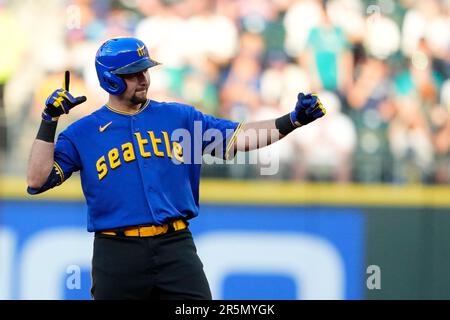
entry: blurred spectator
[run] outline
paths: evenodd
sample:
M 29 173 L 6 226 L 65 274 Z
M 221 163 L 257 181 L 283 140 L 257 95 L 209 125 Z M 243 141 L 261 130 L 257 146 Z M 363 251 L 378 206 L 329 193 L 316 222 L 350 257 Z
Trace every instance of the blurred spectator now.
M 351 181 L 352 158 L 356 143 L 357 138 L 355 128 L 350 118 L 341 112 L 341 104 L 337 95 L 331 92 L 319 92 L 319 96 L 323 104 L 327 106 L 327 113 L 321 124 L 302 128 L 295 133 L 297 139 L 295 140 L 298 152 L 295 152 L 296 156 L 294 171 L 296 179 L 304 180 L 323 181 L 334 181 L 342 183 Z
M 311 92 L 311 86 L 308 74 L 298 65 L 288 61 L 288 57 L 284 54 L 274 52 L 267 57 L 267 65 L 261 76 L 261 85 L 260 96 L 265 105 L 280 106 L 281 108 L 279 112 L 284 113 L 290 112 L 297 98 L 298 92 Z
M 229 71 L 226 77 L 221 94 L 221 114 L 219 115 L 238 121 L 243 121 L 249 119 L 251 113 L 259 108 L 260 99 L 259 94 L 260 79 L 259 81 L 260 66 L 254 58 L 242 56 L 238 56 L 232 63 Z
M 438 93 L 442 82 L 438 73 L 434 71 L 431 61 L 431 52 L 425 39 L 420 39 L 417 48 L 412 54 L 408 70 L 401 72 L 395 79 L 397 97 L 394 101 L 396 108 L 396 114 L 390 125 L 391 150 L 394 158 L 394 181 L 401 183 L 414 183 L 429 182 L 432 174 L 434 157 L 433 142 L 433 129 L 430 116 L 433 107 L 438 101 L 439 97 Z
M 297 57 L 302 53 L 306 46 L 311 29 L 319 25 L 323 14 L 321 10 L 321 1 L 313 0 L 306 0 L 302 1 L 294 1 L 292 5 L 287 10 L 284 20 L 284 24 L 286 31 L 286 37 L 285 48 L 287 53 L 292 57 Z
M 219 70 L 217 65 L 210 60 L 206 59 L 204 60 L 200 60 L 193 64 L 189 68 L 185 70 L 181 84 L 178 90 L 179 94 L 179 97 L 183 97 L 186 102 L 191 104 L 203 112 L 214 115 L 218 114 L 219 99 L 218 95 L 217 84 L 219 80 Z
M 365 20 L 363 14 L 365 9 L 362 2 L 358 0 L 329 0 L 327 3 L 327 13 L 333 25 L 341 27 L 347 36 L 350 42 L 354 43 L 356 42 L 360 42 L 364 39 L 365 25 Z
M 145 17 L 137 24 L 135 32 L 136 36 L 146 43 L 150 52 L 155 59 L 164 63 L 164 65 L 170 68 L 182 68 L 186 62 L 185 55 L 185 51 L 190 44 L 188 40 L 190 38 L 186 31 L 186 20 L 182 17 L 178 15 L 179 11 L 174 9 L 176 5 L 164 4 L 159 7 L 157 14 Z
M 239 41 L 239 49 L 238 56 L 248 57 L 256 60 L 261 65 L 265 50 L 265 45 L 262 35 L 255 33 L 245 32 L 240 35 Z
M 186 33 L 188 45 L 183 49 L 190 64 L 201 57 L 207 58 L 219 65 L 223 65 L 229 62 L 232 57 L 236 54 L 238 43 L 238 32 L 236 26 L 226 17 L 220 14 L 214 13 L 214 1 L 206 0 L 194 0 L 196 13 L 186 21 Z
M 440 74 L 433 69 L 431 53 L 426 41 L 422 39 L 417 50 L 412 54 L 408 69 L 401 72 L 395 77 L 396 96 L 409 96 L 413 98 L 426 108 L 428 108 L 439 100 L 439 91 L 443 81 Z
M 256 111 L 259 107 L 260 103 L 260 87 L 261 65 L 261 61 L 264 49 L 264 42 L 260 35 L 248 33 L 244 33 L 241 37 L 240 42 L 240 47 L 238 55 L 232 61 L 229 69 L 226 71 L 221 94 L 221 108 L 220 115 L 238 121 L 243 121 L 249 119 L 252 112 Z
M 431 45 L 435 54 L 441 54 L 448 49 L 448 43 L 450 34 L 448 14 L 448 3 L 446 10 L 444 4 L 440 4 L 440 1 L 436 0 L 429 0 L 427 1 L 415 1 L 415 5 L 407 11 L 403 22 L 402 31 L 402 50 L 405 55 L 410 56 L 417 50 L 420 41 L 425 38 Z
M 439 103 L 433 106 L 430 111 L 430 121 L 433 134 L 433 140 L 436 160 L 435 167 L 434 176 L 433 178 L 436 183 L 450 183 L 450 115 L 450 79 L 447 79 L 443 84 L 441 90 L 441 95 L 439 98 Z
M 313 91 L 317 91 L 321 89 L 337 92 L 343 92 L 347 90 L 352 80 L 352 57 L 350 53 L 348 41 L 344 32 L 340 27 L 333 25 L 323 5 L 321 8 L 321 19 L 319 25 L 311 29 L 306 42 L 306 52 L 303 60 L 305 66 L 308 66 L 308 71 L 312 80 L 312 87 Z
M 436 110 L 434 115 L 437 123 L 439 121 L 441 125 L 437 131 L 434 142 L 435 146 L 436 154 L 436 167 L 434 177 L 436 183 L 448 184 L 450 180 L 450 122 L 449 111 L 444 108 L 440 108 Z
M 396 115 L 390 123 L 389 134 L 391 150 L 394 159 L 393 168 L 393 182 L 398 183 L 424 183 L 428 182 L 432 171 L 432 165 L 434 156 L 431 133 L 428 128 L 425 120 L 420 110 L 419 103 L 412 97 L 403 96 L 396 99 Z
M 365 31 L 364 44 L 368 52 L 379 59 L 385 59 L 394 54 L 400 49 L 400 30 L 397 24 L 390 18 L 380 12 L 380 13 L 366 18 L 366 27 Z
M 26 37 L 24 36 L 20 25 L 8 8 L 0 1 L 0 43 L 2 44 L 2 48 L 0 51 L 0 163 L 3 163 L 7 150 L 8 145 L 7 128 L 5 106 L 5 88 L 9 80 L 14 74 L 23 58 L 24 50 L 24 42 L 26 41 Z
M 7 163 L 1 168 L 12 175 L 23 172 L 28 152 L 45 98 L 53 90 L 61 85 L 61 76 L 67 68 L 73 73 L 71 91 L 88 96 L 88 103 L 70 113 L 72 117 L 62 120 L 59 131 L 76 118 L 89 114 L 106 101 L 106 93 L 99 88 L 94 65 L 94 55 L 101 42 L 110 37 L 134 35 L 146 42 L 152 56 L 163 64 L 150 72 L 151 84 L 149 95 L 150 99 L 187 102 L 204 112 L 239 121 L 261 120 L 290 112 L 294 106 L 298 92 L 327 92 L 319 94 L 329 113 L 316 125 L 298 130 L 279 144 L 246 155 L 248 161 L 258 160 L 254 166 L 206 166 L 203 174 L 219 177 L 255 178 L 261 176 L 261 171 L 274 156 L 280 161 L 279 171 L 275 175 L 265 178 L 318 180 L 371 183 L 383 182 L 408 183 L 450 183 L 450 2 L 438 0 L 423 1 L 407 0 L 396 1 L 344 0 L 118 0 L 54 0 L 12 1 L 0 0 L 0 40 L 6 45 L 0 52 L 0 128 L 0 154 L 5 151 L 6 133 L 1 124 L 6 110 L 8 139 L 15 142 L 7 152 Z
M 394 107 L 389 98 L 393 89 L 387 64 L 383 61 L 369 56 L 363 60 L 361 64 L 357 66 L 355 74 L 355 82 L 351 89 L 347 92 L 347 100 L 351 108 L 350 114 L 355 124 L 358 138 L 358 141 L 354 158 L 354 180 L 366 183 L 385 181 L 389 181 L 391 164 L 390 159 L 388 135 L 387 132 L 389 122 L 393 116 L 394 112 Z

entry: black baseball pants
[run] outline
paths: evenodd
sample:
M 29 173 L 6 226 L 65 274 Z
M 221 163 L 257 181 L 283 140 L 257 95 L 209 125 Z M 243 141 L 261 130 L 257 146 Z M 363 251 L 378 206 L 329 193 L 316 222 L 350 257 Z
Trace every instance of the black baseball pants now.
M 95 300 L 131 299 L 136 300 L 176 300 L 180 299 L 193 300 L 212 300 L 210 288 L 203 270 L 203 265 L 198 256 L 189 228 L 151 237 L 135 237 L 107 235 L 96 233 L 94 241 L 94 249 L 92 263 L 92 282 L 91 293 Z

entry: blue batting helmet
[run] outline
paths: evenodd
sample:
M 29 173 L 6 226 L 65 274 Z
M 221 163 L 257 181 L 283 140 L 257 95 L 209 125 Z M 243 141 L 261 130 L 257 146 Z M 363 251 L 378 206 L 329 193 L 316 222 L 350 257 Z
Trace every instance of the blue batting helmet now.
M 147 48 L 143 42 L 138 39 L 131 37 L 124 37 L 120 38 L 114 38 L 107 41 L 101 45 L 97 52 L 95 62 L 97 74 L 101 87 L 109 93 L 115 95 L 119 95 L 125 91 L 126 87 L 125 81 L 119 75 L 135 73 L 148 69 L 159 64 L 159 63 L 150 58 Z

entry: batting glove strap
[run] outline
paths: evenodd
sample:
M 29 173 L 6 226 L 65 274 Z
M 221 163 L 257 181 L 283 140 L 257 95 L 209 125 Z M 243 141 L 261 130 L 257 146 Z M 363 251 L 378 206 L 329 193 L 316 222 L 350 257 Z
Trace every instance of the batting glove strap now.
M 42 113 L 42 120 L 49 122 L 57 122 L 59 120 L 59 116 L 57 117 L 53 117 L 49 115 L 46 111 L 45 109 Z
M 297 128 L 297 127 L 293 122 L 291 118 L 293 113 L 289 113 L 275 120 L 275 125 L 276 127 L 283 136 L 285 136 Z

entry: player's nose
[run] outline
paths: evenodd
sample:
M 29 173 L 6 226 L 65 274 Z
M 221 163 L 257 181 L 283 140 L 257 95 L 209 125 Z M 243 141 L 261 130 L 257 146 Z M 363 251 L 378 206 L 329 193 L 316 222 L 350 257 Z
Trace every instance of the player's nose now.
M 138 84 L 141 86 L 148 86 L 149 83 L 149 79 L 147 75 L 147 70 L 140 72 L 137 74 Z

